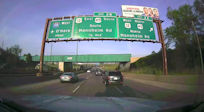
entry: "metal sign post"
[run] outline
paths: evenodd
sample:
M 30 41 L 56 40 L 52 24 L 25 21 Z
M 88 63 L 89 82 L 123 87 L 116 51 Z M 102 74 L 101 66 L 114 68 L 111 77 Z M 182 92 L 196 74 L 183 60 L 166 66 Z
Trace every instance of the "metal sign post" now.
M 44 31 L 42 43 L 41 48 L 40 62 L 40 73 L 44 72 L 43 71 L 43 64 L 44 56 L 45 44 L 47 32 L 48 27 L 50 19 L 46 19 L 46 22 Z
M 162 51 L 163 65 L 163 73 L 164 75 L 168 75 L 167 62 L 166 47 L 164 42 L 164 38 L 161 24 L 161 20 L 154 20 L 154 21 L 156 24 L 157 29 L 160 43 L 161 43 Z

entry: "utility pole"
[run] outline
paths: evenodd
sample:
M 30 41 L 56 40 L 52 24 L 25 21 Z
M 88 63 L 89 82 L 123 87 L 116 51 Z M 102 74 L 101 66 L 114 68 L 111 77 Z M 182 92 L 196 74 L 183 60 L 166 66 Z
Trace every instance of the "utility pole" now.
M 203 63 L 202 53 L 200 44 L 197 32 L 193 21 L 190 22 L 192 22 L 192 26 L 195 33 L 195 36 L 197 37 L 195 37 L 198 44 L 198 48 L 200 56 L 201 70 L 201 74 L 198 75 L 197 87 L 198 85 L 197 90 L 195 96 L 195 102 L 194 100 L 195 104 L 200 104 L 198 103 L 202 102 L 203 96 L 202 89 L 203 91 L 202 81 L 203 83 L 202 76 L 204 72 Z M 188 4 L 190 5 L 189 0 L 188 0 Z
M 193 21 L 192 22 L 192 26 L 195 33 L 196 39 L 198 44 L 198 48 L 200 56 L 201 69 L 201 73 L 204 73 L 204 69 L 203 60 L 202 56 L 203 58 L 202 53 L 200 43 L 196 29 Z M 188 5 L 190 5 L 190 4 L 189 0 L 186 1 L 188 1 Z M 203 5 L 202 3 L 201 5 Z
M 204 72 L 203 68 L 204 70 L 203 65 L 203 60 L 202 56 L 203 58 L 202 53 L 200 43 L 197 32 L 196 33 L 196 29 L 193 21 L 192 20 L 192 24 L 195 34 L 198 46 L 198 48 L 200 56 L 201 69 L 201 73 L 203 73 Z

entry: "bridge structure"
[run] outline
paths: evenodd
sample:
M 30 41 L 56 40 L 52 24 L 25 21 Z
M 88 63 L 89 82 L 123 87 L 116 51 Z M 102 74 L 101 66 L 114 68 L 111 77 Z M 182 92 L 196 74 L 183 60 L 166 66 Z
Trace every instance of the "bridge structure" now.
M 59 62 L 59 69 L 62 71 L 71 71 L 72 69 L 72 64 L 75 63 L 120 63 L 122 65 L 131 61 L 131 54 L 90 54 L 86 55 L 56 55 L 48 56 L 44 56 L 44 62 Z M 40 62 L 40 56 L 32 56 L 32 61 L 36 62 Z M 25 56 L 21 56 L 20 59 L 26 61 L 26 57 Z

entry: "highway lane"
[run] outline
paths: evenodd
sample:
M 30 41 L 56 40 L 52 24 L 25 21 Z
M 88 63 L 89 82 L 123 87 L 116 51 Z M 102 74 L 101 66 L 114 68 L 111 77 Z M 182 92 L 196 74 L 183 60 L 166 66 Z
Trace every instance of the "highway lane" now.
M 86 82 L 87 80 L 88 82 L 88 77 L 92 75 L 87 73 L 83 73 L 78 75 L 79 79 L 79 81 L 74 83 L 61 83 L 59 79 L 58 78 L 58 82 L 54 84 L 52 84 L 50 85 L 39 89 L 38 93 L 42 94 L 57 95 L 64 95 L 73 96 L 74 93 L 78 91 L 78 89 L 82 89 L 81 88 L 80 86 Z
M 78 75 L 79 79 L 79 81 L 75 83 L 61 83 L 59 77 L 59 75 L 57 78 L 50 81 L 48 81 L 32 84 L 20 86 L 12 88 L 10 88 L 11 91 L 19 95 L 30 95 L 43 94 L 48 95 L 46 94 L 51 95 L 72 95 L 75 88 L 82 83 L 86 80 L 88 74 L 84 73 Z
M 124 84 L 123 86 L 119 85 L 110 85 L 106 87 L 104 83 L 102 83 L 102 79 L 101 76 L 97 76 L 89 74 L 89 78 L 78 90 L 75 94 L 72 95 L 77 96 L 91 96 L 108 97 L 139 97 L 143 98 L 147 97 L 142 92 L 135 90 L 137 89 L 133 89 L 128 85 L 134 85 L 135 83 L 128 80 L 124 80 Z
M 30 86 L 31 85 L 29 85 L 25 87 L 20 87 L 22 86 L 16 87 L 19 89 L 11 89 L 12 91 L 13 92 L 19 95 L 35 95 L 39 94 L 50 95 L 59 95 L 78 96 L 88 96 L 107 97 L 135 97 L 144 98 L 148 98 L 150 97 L 142 92 L 143 91 L 138 90 L 136 85 L 135 82 L 124 79 L 124 84 L 123 86 L 117 85 L 111 85 L 107 87 L 106 87 L 104 83 L 102 83 L 102 77 L 100 76 L 96 76 L 92 73 L 83 73 L 78 75 L 79 79 L 79 82 L 73 83 L 61 83 L 59 79 L 55 79 L 52 83 L 49 83 L 43 86 L 43 83 L 39 84 L 35 86 L 35 84 Z
M 107 87 L 102 82 L 102 77 L 100 76 L 95 76 L 94 74 L 90 73 L 82 73 L 78 75 L 79 79 L 79 81 L 75 83 L 61 83 L 59 79 L 55 79 L 45 82 L 39 82 L 35 84 L 20 86 L 8 88 L 9 91 L 16 95 L 57 95 L 76 96 L 101 97 L 132 97 L 150 99 L 158 100 L 162 100 L 175 101 L 180 99 L 175 99 L 175 94 L 179 92 L 177 92 L 166 89 L 156 87 L 140 83 L 124 78 L 124 82 L 123 86 L 117 85 L 111 85 Z M 182 93 L 178 93 L 182 95 L 184 94 Z M 179 98 L 182 96 L 178 96 Z

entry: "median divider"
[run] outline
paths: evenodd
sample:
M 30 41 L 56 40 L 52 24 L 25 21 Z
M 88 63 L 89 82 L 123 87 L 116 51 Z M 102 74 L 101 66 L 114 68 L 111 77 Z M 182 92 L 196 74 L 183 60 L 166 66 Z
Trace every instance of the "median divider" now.
M 21 86 L 13 87 L 10 88 L 10 90 L 15 92 L 18 91 L 18 92 L 28 90 L 37 89 L 42 88 L 46 86 L 48 86 L 52 84 L 56 84 L 59 83 L 59 79 L 55 79 L 51 80 L 38 83 L 29 84 Z

